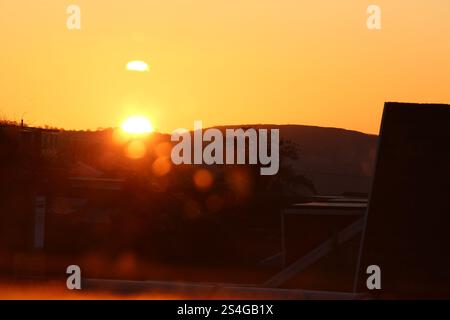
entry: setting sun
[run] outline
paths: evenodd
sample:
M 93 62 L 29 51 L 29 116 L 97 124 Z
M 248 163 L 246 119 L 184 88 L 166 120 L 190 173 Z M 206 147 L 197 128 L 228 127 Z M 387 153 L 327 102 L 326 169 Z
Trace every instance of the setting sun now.
M 154 129 L 149 119 L 143 116 L 133 116 L 128 118 L 123 122 L 121 127 L 124 132 L 131 134 L 141 134 L 150 133 L 154 131 Z

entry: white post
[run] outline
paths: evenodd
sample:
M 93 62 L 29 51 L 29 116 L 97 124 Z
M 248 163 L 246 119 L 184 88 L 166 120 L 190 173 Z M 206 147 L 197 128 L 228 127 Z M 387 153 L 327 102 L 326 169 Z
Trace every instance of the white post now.
M 43 196 L 36 196 L 35 201 L 35 218 L 34 241 L 34 247 L 38 249 L 42 249 L 44 247 L 45 227 L 45 220 L 46 202 L 46 198 Z

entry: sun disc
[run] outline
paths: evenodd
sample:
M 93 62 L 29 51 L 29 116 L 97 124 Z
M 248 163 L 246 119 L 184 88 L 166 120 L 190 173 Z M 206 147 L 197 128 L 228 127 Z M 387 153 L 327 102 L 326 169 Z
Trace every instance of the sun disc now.
M 150 121 L 146 117 L 140 116 L 133 116 L 128 118 L 123 122 L 121 127 L 124 132 L 131 134 L 143 134 L 150 133 L 154 131 L 154 129 Z

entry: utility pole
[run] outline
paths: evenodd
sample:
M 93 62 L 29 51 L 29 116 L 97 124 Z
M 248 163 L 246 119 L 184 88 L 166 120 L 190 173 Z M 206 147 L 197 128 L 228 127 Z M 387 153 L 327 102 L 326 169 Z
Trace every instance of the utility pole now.
M 21 120 L 21 128 L 25 127 L 24 126 L 24 116 L 26 113 L 25 111 L 22 115 Z

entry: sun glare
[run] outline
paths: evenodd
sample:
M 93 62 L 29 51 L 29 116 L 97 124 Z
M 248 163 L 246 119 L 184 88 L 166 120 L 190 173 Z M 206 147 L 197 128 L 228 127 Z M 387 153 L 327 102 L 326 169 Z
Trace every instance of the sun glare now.
M 133 116 L 128 118 L 123 122 L 121 127 L 123 131 L 129 134 L 143 134 L 150 133 L 154 131 L 154 129 L 150 121 L 146 117 L 140 116 Z

